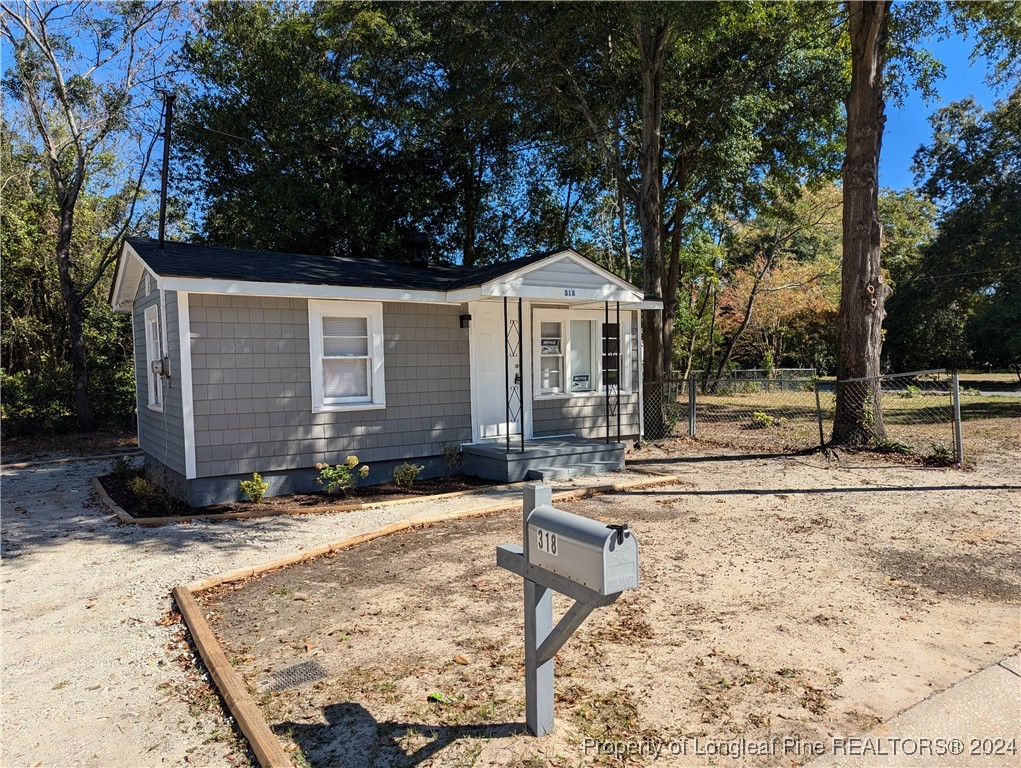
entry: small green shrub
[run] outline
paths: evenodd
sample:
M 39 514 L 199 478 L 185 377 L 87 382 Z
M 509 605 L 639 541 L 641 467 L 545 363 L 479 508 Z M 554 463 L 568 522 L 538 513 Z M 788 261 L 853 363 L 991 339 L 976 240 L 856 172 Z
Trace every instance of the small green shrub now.
M 140 498 L 151 501 L 156 499 L 161 491 L 158 488 L 148 477 L 141 475 L 136 475 L 127 479 L 127 486 L 130 491 Z
M 750 427 L 753 429 L 764 429 L 774 426 L 776 421 L 772 415 L 764 412 L 753 412 Z
M 406 462 L 393 470 L 393 482 L 399 487 L 411 487 L 415 481 L 420 472 L 424 470 L 424 465 L 415 465 Z
M 347 491 L 356 484 L 358 478 L 366 478 L 370 471 L 368 465 L 358 467 L 359 461 L 356 455 L 349 455 L 342 464 L 331 465 L 324 463 L 319 463 L 314 466 L 320 473 L 317 483 L 324 486 L 325 492 L 333 494 L 342 492 L 346 495 Z
M 950 466 L 956 463 L 956 450 L 954 446 L 945 442 L 939 441 L 930 444 L 930 452 L 924 459 L 925 464 L 932 466 Z
M 460 474 L 463 466 L 463 459 L 460 444 L 456 443 L 444 443 L 440 445 L 440 455 L 446 470 L 447 477 L 454 475 Z
M 916 398 L 921 396 L 921 390 L 918 386 L 908 384 L 904 391 L 899 394 L 903 398 L 909 399 Z
M 269 486 L 266 482 L 262 480 L 261 476 L 258 472 L 254 472 L 251 480 L 245 480 L 239 481 L 240 491 L 249 498 L 252 503 L 257 504 L 261 501 Z

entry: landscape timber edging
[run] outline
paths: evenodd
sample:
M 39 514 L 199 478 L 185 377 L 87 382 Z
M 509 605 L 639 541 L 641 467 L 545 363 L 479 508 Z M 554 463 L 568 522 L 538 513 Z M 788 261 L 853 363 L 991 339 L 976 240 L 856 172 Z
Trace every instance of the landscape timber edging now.
M 293 764 L 262 714 L 241 677 L 230 664 L 195 598 L 197 593 L 228 583 L 257 576 L 406 530 L 447 521 L 511 511 L 520 507 L 520 501 L 504 502 L 418 518 L 400 520 L 371 532 L 360 534 L 310 550 L 304 551 L 259 565 L 176 586 L 171 592 L 178 609 L 213 680 L 262 768 L 290 768 Z M 553 503 L 575 500 L 595 495 L 677 483 L 680 479 L 672 474 L 652 477 L 621 483 L 568 490 L 553 494 Z M 93 477 L 94 483 L 103 495 L 100 484 Z

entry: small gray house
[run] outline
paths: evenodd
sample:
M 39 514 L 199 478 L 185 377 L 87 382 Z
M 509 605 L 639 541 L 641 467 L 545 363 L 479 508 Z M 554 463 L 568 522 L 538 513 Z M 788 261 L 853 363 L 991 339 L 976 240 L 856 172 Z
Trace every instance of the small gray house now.
M 634 287 L 568 248 L 480 268 L 249 251 L 129 237 L 124 243 L 110 299 L 115 310 L 133 315 L 139 443 L 147 464 L 173 493 L 194 506 L 240 499 L 238 481 L 258 471 L 270 485 L 269 495 L 316 490 L 316 462 L 338 463 L 351 453 L 372 468 L 367 483 L 388 481 L 395 466 L 408 461 L 426 465 L 425 477 L 443 473 L 442 452 L 460 447 L 465 472 L 504 482 L 623 465 L 624 443 L 642 434 L 641 311 L 662 306 Z

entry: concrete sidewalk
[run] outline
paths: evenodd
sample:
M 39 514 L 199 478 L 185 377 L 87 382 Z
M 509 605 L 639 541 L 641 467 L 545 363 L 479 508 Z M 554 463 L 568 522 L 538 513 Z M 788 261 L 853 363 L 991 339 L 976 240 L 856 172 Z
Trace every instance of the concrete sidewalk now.
M 812 768 L 973 768 L 1015 768 L 1021 765 L 1021 653 L 972 675 L 943 692 L 932 696 L 880 725 L 866 736 L 832 739 L 829 753 L 811 762 Z

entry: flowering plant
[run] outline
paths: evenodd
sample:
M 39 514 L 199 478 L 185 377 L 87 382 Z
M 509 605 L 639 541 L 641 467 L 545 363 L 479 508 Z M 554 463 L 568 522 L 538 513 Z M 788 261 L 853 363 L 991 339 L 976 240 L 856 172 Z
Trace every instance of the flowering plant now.
M 332 494 L 342 492 L 346 495 L 347 491 L 356 484 L 358 478 L 366 478 L 370 471 L 368 465 L 362 465 L 358 467 L 359 461 L 356 455 L 348 455 L 343 463 L 332 465 L 325 463 L 318 463 L 314 466 L 320 473 L 317 482 L 324 487 L 325 491 Z

